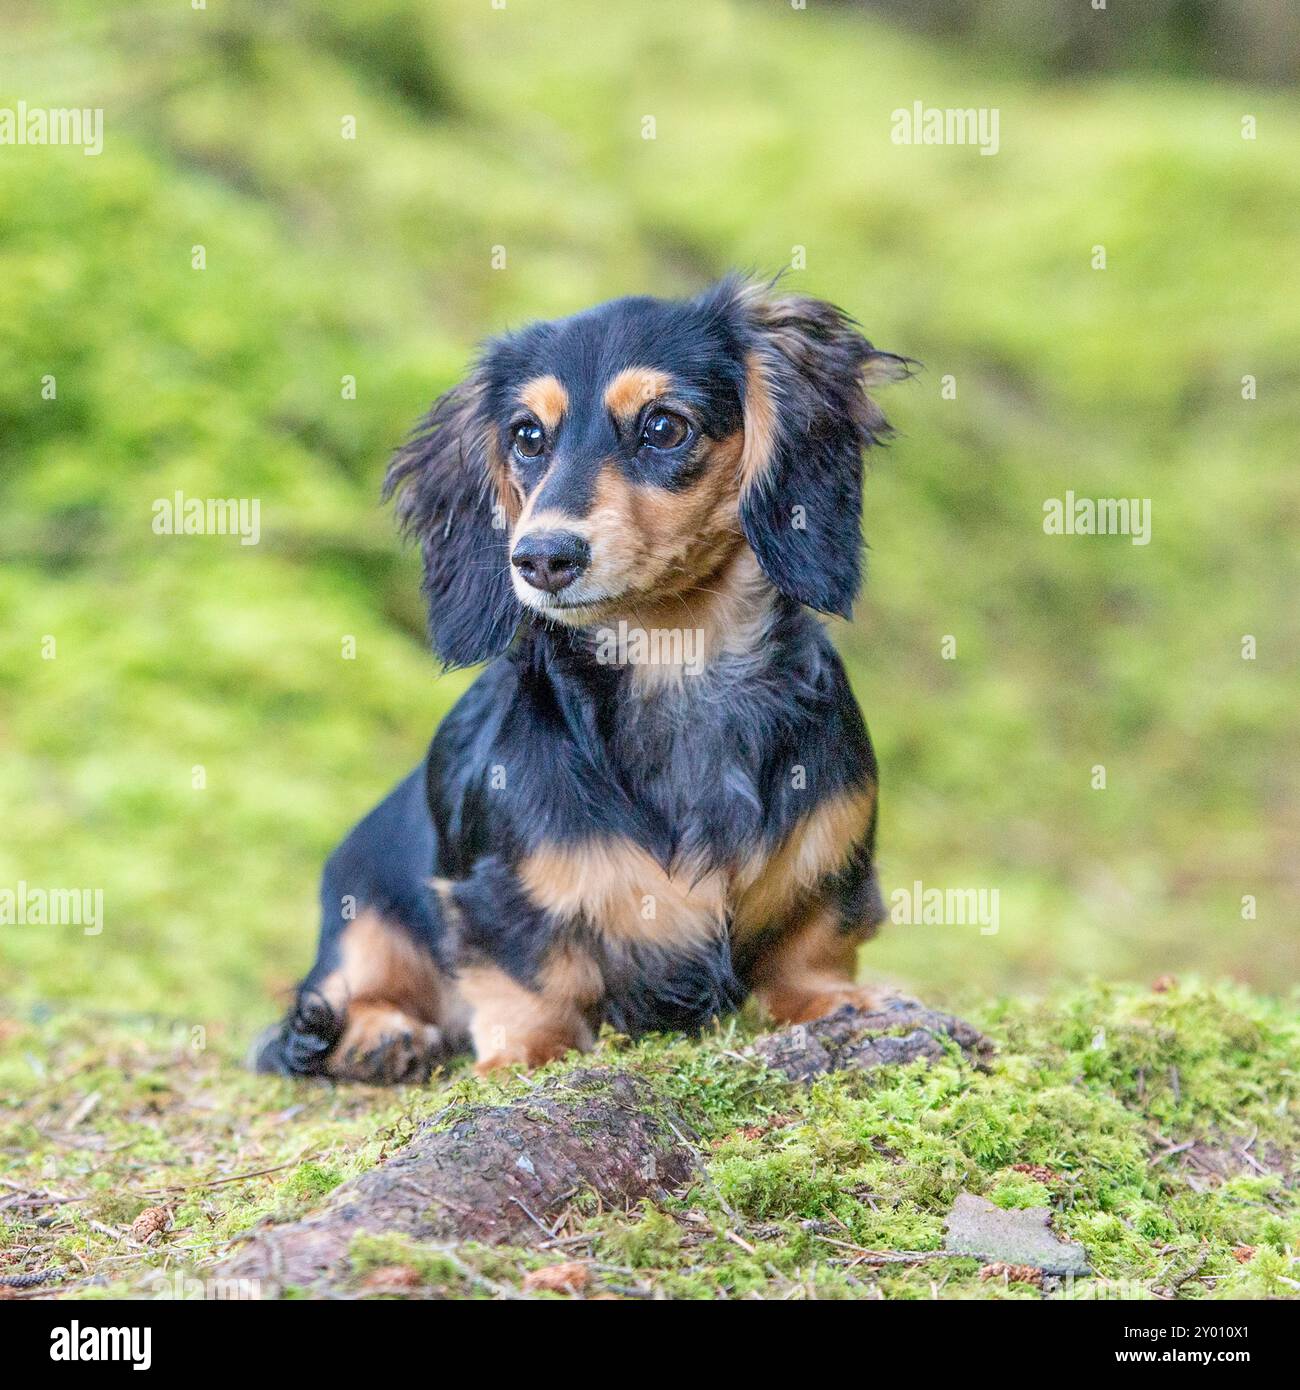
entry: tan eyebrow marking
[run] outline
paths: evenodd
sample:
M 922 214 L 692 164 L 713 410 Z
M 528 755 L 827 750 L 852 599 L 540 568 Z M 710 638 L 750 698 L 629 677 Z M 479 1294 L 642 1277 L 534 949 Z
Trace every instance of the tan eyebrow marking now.
M 554 431 L 569 407 L 569 398 L 567 390 L 555 376 L 547 374 L 533 378 L 523 384 L 518 395 L 520 402 L 533 413 L 548 432 Z
M 673 388 L 673 379 L 666 373 L 649 367 L 631 367 L 621 371 L 614 377 L 605 390 L 604 401 L 610 412 L 621 419 L 628 419 L 636 415 L 643 405 L 659 396 L 669 395 Z

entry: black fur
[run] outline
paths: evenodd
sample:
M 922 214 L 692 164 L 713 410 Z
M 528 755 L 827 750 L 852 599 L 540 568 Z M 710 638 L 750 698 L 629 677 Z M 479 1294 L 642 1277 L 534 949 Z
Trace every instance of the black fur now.
M 488 449 L 478 384 L 473 381 L 450 391 L 438 401 L 391 464 L 384 486 L 385 499 L 400 491 L 397 512 L 403 530 L 420 541 L 424 559 L 424 589 L 429 605 L 429 633 L 434 650 L 448 668 L 486 661 L 504 650 L 523 614 L 510 588 L 507 546 L 508 535 L 489 473 Z
M 804 298 L 748 300 L 725 285 L 722 298 L 743 306 L 744 341 L 761 365 L 761 375 L 776 407 L 776 445 L 767 472 L 742 500 L 741 521 L 747 538 L 768 577 L 786 595 L 821 612 L 849 617 L 861 582 L 862 452 L 885 439 L 890 431 L 882 414 L 863 389 L 864 380 L 906 376 L 908 360 L 875 349 L 846 314 L 825 302 Z

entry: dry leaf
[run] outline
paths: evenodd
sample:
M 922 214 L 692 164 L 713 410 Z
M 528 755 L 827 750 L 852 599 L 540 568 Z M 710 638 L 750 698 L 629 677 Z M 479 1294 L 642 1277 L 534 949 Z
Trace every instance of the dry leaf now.
M 423 1281 L 418 1271 L 412 1267 L 404 1265 L 390 1265 L 376 1268 L 366 1275 L 360 1286 L 363 1291 L 372 1292 L 400 1291 L 419 1287 Z
M 527 1272 L 524 1277 L 523 1284 L 524 1291 L 544 1291 L 570 1293 L 582 1292 L 588 1287 L 591 1277 L 590 1271 L 586 1265 L 578 1262 L 567 1262 L 544 1267 Z

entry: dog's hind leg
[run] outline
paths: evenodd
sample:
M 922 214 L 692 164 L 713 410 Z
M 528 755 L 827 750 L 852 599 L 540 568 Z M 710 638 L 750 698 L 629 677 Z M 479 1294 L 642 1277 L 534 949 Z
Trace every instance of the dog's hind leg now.
M 422 767 L 404 781 L 352 831 L 327 862 L 321 885 L 322 926 L 317 961 L 297 992 L 295 1003 L 284 1020 L 259 1040 L 252 1061 L 257 1070 L 292 1075 L 323 1075 L 378 1084 L 425 1080 L 436 1064 L 466 1044 L 464 1012 L 457 989 L 438 963 L 443 924 L 428 885 L 434 858 L 434 832 L 425 797 Z

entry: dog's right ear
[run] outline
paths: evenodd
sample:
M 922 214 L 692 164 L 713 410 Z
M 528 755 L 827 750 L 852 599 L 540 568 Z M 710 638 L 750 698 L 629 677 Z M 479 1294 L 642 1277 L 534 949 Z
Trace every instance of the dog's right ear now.
M 429 632 L 434 651 L 448 669 L 488 661 L 505 650 L 524 614 L 511 586 L 508 546 L 515 497 L 491 422 L 483 408 L 483 387 L 476 376 L 442 396 L 395 456 L 385 478 L 383 497 L 398 496 L 397 515 L 402 531 L 420 542 L 424 563 L 424 590 L 429 604 Z

